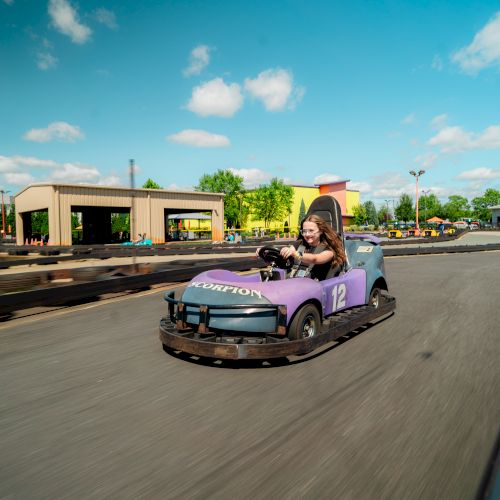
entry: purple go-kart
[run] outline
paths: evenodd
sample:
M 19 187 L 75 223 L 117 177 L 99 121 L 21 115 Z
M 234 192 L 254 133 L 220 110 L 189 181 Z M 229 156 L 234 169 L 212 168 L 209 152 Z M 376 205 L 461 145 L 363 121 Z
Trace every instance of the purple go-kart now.
M 307 353 L 350 332 L 391 313 L 396 307 L 396 300 L 387 294 L 388 289 L 380 240 L 371 235 L 343 234 L 341 211 L 338 203 L 332 196 L 321 196 L 312 203 L 307 215 L 317 214 L 330 223 L 343 239 L 348 262 L 341 268 L 333 268 L 324 281 L 317 281 L 307 277 L 308 268 L 296 269 L 293 278 L 288 277 L 293 266 L 293 261 L 282 258 L 277 247 L 263 247 L 259 254 L 269 267 L 252 274 L 244 275 L 221 269 L 211 270 L 197 275 L 181 291 L 167 293 L 164 298 L 169 304 L 169 315 L 160 320 L 160 339 L 166 348 L 199 356 L 224 359 L 267 359 Z

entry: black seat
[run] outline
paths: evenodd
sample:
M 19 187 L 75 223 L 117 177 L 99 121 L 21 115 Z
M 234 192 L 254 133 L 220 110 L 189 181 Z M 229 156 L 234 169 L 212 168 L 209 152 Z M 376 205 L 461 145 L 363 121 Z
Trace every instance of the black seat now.
M 310 215 L 317 215 L 326 221 L 339 236 L 345 249 L 343 229 L 342 214 L 341 208 L 339 203 L 332 195 L 321 195 L 312 202 L 306 215 L 306 217 Z M 328 279 L 337 276 L 349 266 L 347 262 L 343 264 L 345 265 L 332 267 L 329 271 L 325 279 Z
M 319 216 L 329 223 L 335 232 L 337 232 L 343 240 L 343 231 L 342 214 L 339 202 L 331 195 L 321 195 L 312 202 L 306 215 L 306 217 L 314 214 Z

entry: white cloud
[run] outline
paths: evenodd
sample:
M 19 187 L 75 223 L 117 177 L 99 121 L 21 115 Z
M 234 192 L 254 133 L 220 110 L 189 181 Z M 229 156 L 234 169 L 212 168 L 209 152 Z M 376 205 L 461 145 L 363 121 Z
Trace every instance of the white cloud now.
M 0 156 L 0 173 L 5 172 L 14 172 L 18 170 L 19 169 L 19 165 L 11 158 L 3 156 Z
M 378 199 L 395 199 L 396 202 L 402 194 L 414 193 L 415 189 L 415 186 L 410 184 L 400 186 L 396 187 L 389 188 L 391 187 L 385 187 L 375 188 L 372 192 L 372 197 Z
M 24 186 L 31 183 L 35 182 L 35 178 L 31 174 L 27 173 L 7 173 L 4 175 L 5 181 L 9 184 L 19 186 Z
M 428 141 L 428 145 L 432 146 L 436 146 L 440 148 L 441 152 L 446 153 L 461 152 L 474 149 L 495 149 L 500 148 L 500 125 L 489 126 L 483 133 L 477 134 L 468 132 L 457 126 L 453 127 L 446 127 L 439 131 L 439 133 Z
M 443 65 L 441 57 L 439 55 L 435 55 L 432 62 L 432 68 L 438 71 L 440 71 L 443 69 Z
M 0 156 L 0 172 L 16 172 L 23 168 L 53 168 L 57 167 L 57 163 L 51 160 L 42 160 L 34 157 L 12 156 L 13 157 Z
M 279 68 L 277 69 L 269 69 L 262 72 L 254 79 L 245 78 L 245 89 L 255 98 L 261 100 L 268 111 L 282 111 L 286 108 L 293 109 L 297 103 L 301 100 L 305 92 L 304 87 L 294 87 L 292 73 Z
M 430 167 L 435 164 L 435 163 L 439 157 L 437 154 L 430 152 L 431 153 L 426 153 L 415 157 L 414 162 L 423 167 Z
M 228 169 L 235 175 L 242 177 L 244 186 L 247 189 L 252 189 L 271 180 L 274 176 L 272 174 L 256 168 L 239 168 L 241 169 L 233 168 Z
M 365 192 L 367 195 L 365 201 L 369 199 L 394 199 L 396 203 L 402 193 L 415 193 L 415 183 L 412 183 L 410 175 L 406 175 L 406 176 L 399 172 L 386 172 L 373 177 L 371 183 L 372 187 L 371 191 Z M 347 186 L 351 186 L 350 182 Z
M 473 141 L 472 140 L 472 134 L 463 130 L 461 127 L 456 126 L 454 127 L 446 127 L 440 131 L 437 135 L 428 140 L 428 144 L 431 146 L 439 146 L 442 152 L 458 152 L 471 149 Z
M 433 129 L 440 130 L 445 127 L 448 119 L 448 115 L 446 114 L 442 114 L 435 116 L 431 121 L 431 126 Z
M 173 183 L 171 184 L 165 188 L 166 190 L 175 191 L 186 191 L 190 192 L 194 191 L 194 188 L 192 186 L 186 187 L 180 186 L 175 183 Z
M 401 123 L 405 125 L 409 125 L 415 122 L 415 113 L 410 113 L 410 114 L 403 118 L 402 122 Z
M 45 71 L 46 70 L 56 67 L 58 62 L 58 59 L 50 53 L 46 51 L 45 52 L 39 51 L 36 56 L 37 64 L 38 68 Z
M 484 167 L 480 167 L 478 168 L 460 173 L 456 179 L 473 181 L 474 180 L 478 181 L 496 179 L 500 179 L 500 169 L 495 169 Z
M 237 83 L 227 84 L 221 78 L 217 78 L 194 88 L 191 98 L 186 108 L 201 116 L 209 116 L 232 117 L 241 107 L 243 103 L 243 96 L 242 96 L 240 87 Z
M 96 182 L 100 177 L 100 173 L 95 167 L 87 166 L 71 163 L 66 163 L 53 171 L 52 175 L 50 176 L 52 180 L 70 182 Z
M 95 10 L 94 15 L 97 21 L 111 29 L 115 30 L 119 27 L 116 21 L 116 16 L 114 12 L 104 8 L 99 8 Z
M 80 23 L 79 20 L 78 14 L 67 0 L 49 0 L 48 8 L 48 12 L 52 20 L 52 23 L 58 31 L 70 37 L 73 42 L 79 44 L 84 44 L 89 40 L 92 32 L 90 28 Z
M 356 190 L 360 192 L 361 193 L 368 193 L 372 191 L 372 186 L 370 183 L 366 182 L 357 182 L 353 181 L 355 182 L 349 182 L 347 186 L 348 189 L 352 190 Z
M 460 49 L 451 56 L 452 61 L 458 64 L 464 73 L 474 74 L 483 69 L 500 63 L 500 12 L 497 12 L 494 16 L 475 36 L 471 44 Z
M 22 137 L 26 140 L 43 143 L 57 140 L 67 142 L 74 142 L 77 140 L 86 138 L 84 134 L 79 127 L 71 125 L 65 122 L 54 122 L 50 124 L 44 129 L 31 129 Z
M 326 173 L 322 174 L 319 174 L 321 175 L 315 177 L 313 183 L 316 185 L 334 183 L 345 179 L 337 175 Z
M 121 179 L 117 176 L 106 176 L 108 177 L 103 177 L 98 180 L 97 184 L 103 186 L 123 186 L 123 183 Z
M 79 183 L 91 183 L 106 186 L 118 186 L 125 184 L 117 175 L 102 176 L 98 169 L 92 166 L 68 162 L 63 164 L 50 160 L 39 159 L 35 157 L 13 156 L 9 157 L 5 156 L 0 156 L 0 173 L 3 173 L 7 182 L 14 185 L 23 185 L 35 182 L 56 182 Z M 44 170 L 49 170 L 49 172 L 44 172 Z
M 166 137 L 167 140 L 174 143 L 201 148 L 216 148 L 227 147 L 230 145 L 230 141 L 226 136 L 212 133 L 203 130 L 187 129 L 177 133 Z
M 205 67 L 209 64 L 210 60 L 210 48 L 206 45 L 199 45 L 192 50 L 190 54 L 189 66 L 182 72 L 186 76 L 199 75 Z
M 500 125 L 495 125 L 487 128 L 482 134 L 478 136 L 475 142 L 475 147 L 479 149 L 495 149 L 500 148 Z

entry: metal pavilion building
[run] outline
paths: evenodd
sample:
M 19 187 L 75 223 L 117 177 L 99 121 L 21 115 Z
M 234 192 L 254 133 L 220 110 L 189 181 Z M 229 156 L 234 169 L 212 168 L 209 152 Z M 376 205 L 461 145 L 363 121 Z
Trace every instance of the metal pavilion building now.
M 130 233 L 134 239 L 138 234 L 143 234 L 154 243 L 165 243 L 168 235 L 168 219 L 171 214 L 191 212 L 206 212 L 211 214 L 212 240 L 222 240 L 224 233 L 224 194 L 217 193 L 178 191 L 158 189 L 136 189 L 88 185 L 36 183 L 29 185 L 15 196 L 16 218 L 16 242 L 20 245 L 32 238 L 31 216 L 32 212 L 48 211 L 49 245 L 72 245 L 72 213 L 80 213 L 82 225 L 82 243 L 94 244 L 111 242 L 111 214 L 122 213 L 130 214 Z

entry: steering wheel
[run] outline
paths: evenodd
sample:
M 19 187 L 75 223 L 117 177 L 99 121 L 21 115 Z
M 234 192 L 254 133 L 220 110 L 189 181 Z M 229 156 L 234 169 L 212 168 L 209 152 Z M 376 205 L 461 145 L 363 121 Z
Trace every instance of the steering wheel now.
M 290 257 L 286 259 L 280 254 L 280 249 L 276 247 L 270 246 L 265 246 L 260 248 L 258 253 L 259 257 L 263 259 L 266 264 L 280 268 L 285 269 L 291 269 L 294 263 L 294 258 Z

